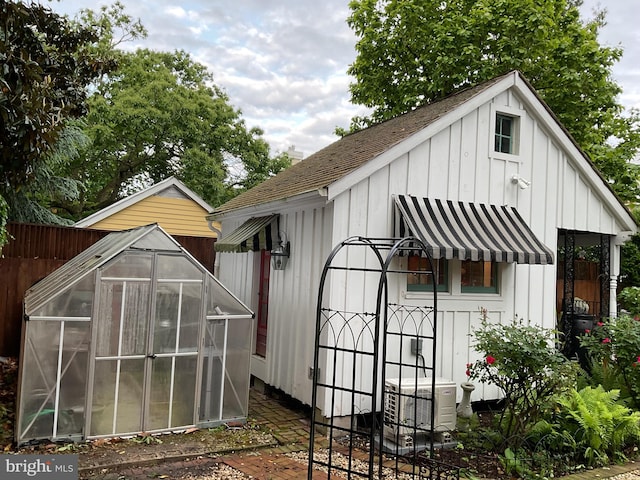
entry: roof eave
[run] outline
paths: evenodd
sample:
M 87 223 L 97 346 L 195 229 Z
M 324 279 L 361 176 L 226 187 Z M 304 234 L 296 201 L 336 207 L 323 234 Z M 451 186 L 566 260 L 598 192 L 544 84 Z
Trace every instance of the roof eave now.
M 319 188 L 292 196 L 261 204 L 251 205 L 234 209 L 215 210 L 205 217 L 209 221 L 215 220 L 220 221 L 230 217 L 240 217 L 261 216 L 276 213 L 282 213 L 288 209 L 298 208 L 308 206 L 322 206 L 327 204 L 327 188 Z

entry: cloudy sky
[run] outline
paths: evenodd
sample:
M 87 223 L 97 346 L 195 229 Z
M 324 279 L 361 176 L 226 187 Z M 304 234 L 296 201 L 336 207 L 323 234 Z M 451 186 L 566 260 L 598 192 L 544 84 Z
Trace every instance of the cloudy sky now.
M 248 126 L 262 128 L 273 153 L 284 151 L 293 145 L 307 156 L 337 139 L 333 134 L 335 126 L 348 127 L 351 116 L 367 113 L 362 108 L 350 104 L 348 86 L 351 80 L 346 74 L 347 67 L 355 58 L 355 37 L 344 21 L 349 14 L 348 0 L 225 0 L 186 0 L 180 3 L 166 0 L 121 0 L 129 14 L 141 20 L 149 34 L 145 40 L 129 44 L 126 48 L 143 47 L 168 51 L 182 49 L 190 53 L 195 60 L 207 66 L 214 75 L 216 84 L 226 90 L 232 105 L 240 109 Z M 601 35 L 601 43 L 625 46 L 625 55 L 614 71 L 614 77 L 624 90 L 621 100 L 626 107 L 640 107 L 640 2 L 636 0 L 584 0 L 583 13 L 589 16 L 592 8 L 597 5 L 607 8 L 608 23 Z M 49 4 L 56 10 L 71 16 L 89 4 L 86 0 L 62 0 Z M 90 4 L 94 10 L 112 1 L 99 0 Z

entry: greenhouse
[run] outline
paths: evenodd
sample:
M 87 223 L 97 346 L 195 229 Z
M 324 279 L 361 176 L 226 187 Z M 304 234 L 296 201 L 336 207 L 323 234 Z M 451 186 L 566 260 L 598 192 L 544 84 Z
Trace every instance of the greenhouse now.
M 158 433 L 246 420 L 249 394 L 249 370 L 252 312 L 158 225 L 154 224 L 108 235 L 36 284 L 25 294 L 20 365 L 16 442 L 22 444 L 35 440 L 76 441 L 93 438 L 135 435 L 142 432 Z

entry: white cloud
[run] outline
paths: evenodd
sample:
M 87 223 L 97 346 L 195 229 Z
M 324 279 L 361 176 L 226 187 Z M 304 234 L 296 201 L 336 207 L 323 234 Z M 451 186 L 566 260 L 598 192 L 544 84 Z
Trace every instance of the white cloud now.
M 165 13 L 169 15 L 177 18 L 182 19 L 187 17 L 187 13 L 182 7 L 178 6 L 170 6 L 164 9 Z

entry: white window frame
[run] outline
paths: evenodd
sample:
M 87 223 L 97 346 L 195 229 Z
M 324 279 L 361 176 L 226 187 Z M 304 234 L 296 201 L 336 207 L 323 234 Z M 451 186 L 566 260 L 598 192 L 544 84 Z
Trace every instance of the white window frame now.
M 489 134 L 490 132 L 489 151 L 489 157 L 492 158 L 515 162 L 522 162 L 525 143 L 522 134 L 522 130 L 523 122 L 526 116 L 526 111 L 517 108 L 506 106 L 497 106 L 491 103 L 491 111 Z M 495 150 L 495 145 L 496 123 L 497 115 L 507 116 L 513 118 L 512 129 L 513 136 L 512 143 L 513 153 L 508 153 L 500 152 Z
M 502 298 L 503 292 L 503 269 L 504 263 L 497 262 L 496 282 L 497 292 L 462 292 L 461 277 L 461 269 L 462 261 L 455 259 L 447 260 L 447 276 L 446 281 L 448 285 L 448 291 L 437 291 L 438 298 L 447 298 L 479 301 L 483 300 Z M 428 291 L 408 290 L 407 279 L 405 278 L 401 283 L 401 296 L 408 299 L 420 299 L 432 296 L 432 292 Z M 401 259 L 403 269 L 408 269 L 407 262 L 407 257 Z

